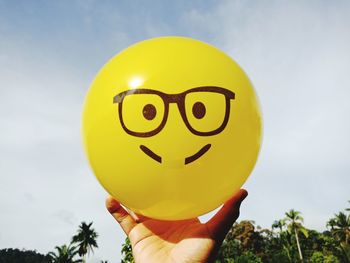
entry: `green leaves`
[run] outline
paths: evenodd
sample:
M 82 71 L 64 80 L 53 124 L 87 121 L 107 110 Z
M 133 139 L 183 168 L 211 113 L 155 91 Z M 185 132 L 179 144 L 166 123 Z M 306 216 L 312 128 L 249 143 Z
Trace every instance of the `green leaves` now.
M 92 228 L 93 221 L 88 224 L 84 222 L 82 222 L 79 226 L 79 228 L 77 234 L 72 237 L 72 244 L 77 244 L 79 256 L 80 256 L 84 257 L 82 262 L 85 262 L 85 256 L 91 252 L 93 252 L 93 249 L 98 247 L 96 240 L 98 236 L 97 232 Z
M 55 246 L 56 252 L 50 252 L 47 254 L 51 257 L 52 261 L 51 263 L 76 263 L 85 262 L 85 255 L 92 251 L 93 253 L 93 249 L 98 247 L 96 240 L 98 236 L 97 232 L 92 228 L 92 222 L 88 224 L 82 222 L 79 226 L 77 234 L 73 236 L 69 245 Z M 77 259 L 78 256 L 83 257 Z
M 280 263 L 290 263 L 301 262 L 301 257 L 303 262 L 326 263 L 350 263 L 350 236 L 349 225 L 350 221 L 349 208 L 338 213 L 327 222 L 328 231 L 320 232 L 308 229 L 303 225 L 304 220 L 301 213 L 293 209 L 286 212 L 284 219 L 275 220 L 272 225 L 270 230 L 256 227 L 254 221 L 242 221 L 233 225 L 226 237 L 216 259 L 216 263 L 227 262 L 257 262 Z
M 74 259 L 77 255 L 78 254 L 77 247 L 73 246 L 70 244 L 69 246 L 65 245 L 60 246 L 56 246 L 55 249 L 57 250 L 56 254 L 55 252 L 49 252 L 48 255 L 51 256 L 52 260 L 52 263 L 79 263 L 83 261 L 80 259 Z
M 122 251 L 121 249 L 122 256 L 121 263 L 133 263 L 135 262 L 133 257 L 131 244 L 129 238 L 127 238 L 126 237 L 125 242 L 122 246 Z
M 304 227 L 301 225 L 298 227 L 298 231 L 302 233 L 307 239 L 309 235 L 308 233 L 308 230 Z
M 96 240 L 98 236 L 97 232 L 92 228 L 91 227 L 93 223 L 94 222 L 89 222 L 91 223 L 87 224 L 84 222 L 82 222 L 79 226 L 78 233 L 74 236 L 72 237 L 72 241 L 73 245 L 74 243 L 78 245 L 79 249 L 78 251 L 80 256 L 84 256 L 90 253 L 91 251 L 92 253 L 94 248 L 98 248 L 97 242 Z

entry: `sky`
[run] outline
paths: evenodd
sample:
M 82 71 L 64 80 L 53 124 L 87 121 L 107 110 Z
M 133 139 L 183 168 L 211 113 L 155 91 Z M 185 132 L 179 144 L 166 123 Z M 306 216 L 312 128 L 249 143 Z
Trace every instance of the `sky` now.
M 94 222 L 94 226 L 99 235 L 98 241 L 99 247 L 87 262 L 101 261 L 120 262 L 120 249 L 125 236 L 104 207 L 106 193 L 94 177 L 83 152 L 80 134 L 82 105 L 90 84 L 101 67 L 113 56 L 131 44 L 148 38 L 169 35 L 187 36 L 207 42 L 223 50 L 238 62 L 249 76 L 260 99 L 264 121 L 263 145 L 256 167 L 244 187 L 250 192 L 241 209 L 241 219 L 251 219 L 263 227 L 270 227 L 273 221 L 284 217 L 284 213 L 292 208 L 302 212 L 306 227 L 324 231 L 326 222 L 332 215 L 348 206 L 350 179 L 349 175 L 350 167 L 350 78 L 350 1 L 344 1 L 185 1 L 97 1 L 93 0 L 29 1 L 0 0 L 0 248 L 30 248 L 42 253 L 52 251 L 55 246 L 69 243 L 81 221 Z M 201 219 L 209 219 L 209 214 Z

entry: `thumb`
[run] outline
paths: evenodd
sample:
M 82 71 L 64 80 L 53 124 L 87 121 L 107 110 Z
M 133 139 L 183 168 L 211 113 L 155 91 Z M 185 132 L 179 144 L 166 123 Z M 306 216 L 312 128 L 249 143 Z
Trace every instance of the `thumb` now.
M 248 193 L 245 189 L 240 189 L 233 197 L 226 202 L 223 206 L 206 224 L 209 230 L 212 235 L 212 238 L 221 242 L 223 240 L 233 224 L 239 216 L 239 212 L 240 206 L 243 200 L 247 197 Z

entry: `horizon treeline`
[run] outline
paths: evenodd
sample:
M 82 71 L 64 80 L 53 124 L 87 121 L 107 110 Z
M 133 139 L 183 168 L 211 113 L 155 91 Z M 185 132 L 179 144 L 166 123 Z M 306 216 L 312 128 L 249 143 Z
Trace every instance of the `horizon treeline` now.
M 234 224 L 228 233 L 220 249 L 216 258 L 215 263 L 292 263 L 300 262 L 323 263 L 350 263 L 350 207 L 337 213 L 325 223 L 325 230 L 321 232 L 306 228 L 303 224 L 304 220 L 302 216 L 301 212 L 292 209 L 285 213 L 285 217 L 274 221 L 269 229 L 261 227 L 251 220 L 243 220 Z M 122 263 L 134 263 L 130 242 L 127 237 L 122 247 Z
M 274 221 L 269 228 L 262 228 L 251 220 L 243 220 L 234 224 L 228 233 L 220 249 L 216 258 L 215 263 L 291 263 L 299 262 L 322 263 L 350 263 L 350 207 L 333 215 L 325 224 L 325 230 L 321 232 L 306 228 L 303 224 L 304 221 L 301 212 L 292 209 L 285 213 L 285 217 Z M 40 254 L 35 250 L 31 250 L 12 248 L 6 248 L 0 249 L 0 263 L 75 263 L 86 262 L 87 257 L 98 247 L 97 240 L 98 234 L 92 227 L 92 222 L 88 224 L 83 221 L 79 226 L 76 234 L 72 236 L 70 244 L 65 244 L 60 246 L 56 246 L 53 251 L 46 254 Z M 131 245 L 127 237 L 121 249 L 121 263 L 134 263 Z M 101 261 L 101 263 L 107 263 L 107 261 Z

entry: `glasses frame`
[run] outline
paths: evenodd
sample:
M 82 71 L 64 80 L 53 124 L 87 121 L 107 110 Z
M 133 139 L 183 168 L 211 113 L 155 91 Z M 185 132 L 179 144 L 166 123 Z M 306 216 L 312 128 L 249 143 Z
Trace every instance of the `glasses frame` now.
M 168 94 L 157 90 L 149 89 L 137 89 L 127 90 L 115 95 L 113 99 L 113 103 L 118 103 L 119 118 L 124 131 L 133 136 L 140 137 L 149 137 L 153 136 L 157 134 L 164 128 L 167 121 L 169 110 L 169 103 L 176 103 L 178 107 L 181 116 L 187 128 L 194 134 L 200 136 L 210 136 L 215 135 L 223 131 L 228 123 L 230 112 L 230 100 L 235 100 L 235 93 L 227 89 L 221 87 L 215 86 L 202 86 L 198 87 L 192 88 L 181 93 L 173 94 Z M 195 92 L 210 92 L 223 94 L 225 96 L 225 100 L 226 106 L 224 119 L 220 127 L 214 130 L 208 132 L 204 132 L 198 131 L 193 128 L 188 120 L 186 113 L 185 106 L 185 98 L 187 94 Z M 136 132 L 128 129 L 125 124 L 122 116 L 123 102 L 126 96 L 132 95 L 135 94 L 154 94 L 159 96 L 162 98 L 164 105 L 164 111 L 163 118 L 159 126 L 153 130 L 148 132 Z

